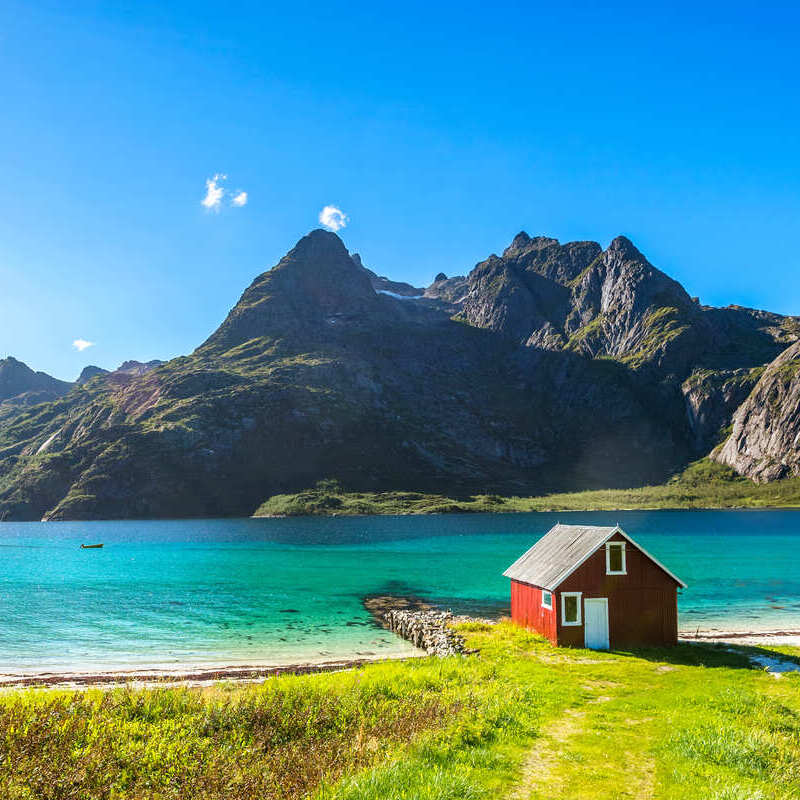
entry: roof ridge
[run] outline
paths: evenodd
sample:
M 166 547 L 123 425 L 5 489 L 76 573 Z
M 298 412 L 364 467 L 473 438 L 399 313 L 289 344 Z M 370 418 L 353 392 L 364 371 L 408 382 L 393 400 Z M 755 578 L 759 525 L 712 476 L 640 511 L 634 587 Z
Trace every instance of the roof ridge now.
M 553 591 L 587 559 L 592 555 L 617 531 L 640 551 L 680 585 L 685 586 L 683 582 L 635 541 L 619 526 L 566 525 L 558 522 L 529 549 L 504 571 L 503 576 Z

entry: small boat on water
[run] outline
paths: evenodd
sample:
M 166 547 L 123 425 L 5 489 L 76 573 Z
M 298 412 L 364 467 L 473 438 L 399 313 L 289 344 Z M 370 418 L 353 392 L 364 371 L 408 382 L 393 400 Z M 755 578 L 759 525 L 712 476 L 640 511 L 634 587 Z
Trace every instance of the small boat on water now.
M 97 544 L 81 544 L 81 549 L 96 549 L 101 548 L 105 545 L 103 543 L 99 543 Z

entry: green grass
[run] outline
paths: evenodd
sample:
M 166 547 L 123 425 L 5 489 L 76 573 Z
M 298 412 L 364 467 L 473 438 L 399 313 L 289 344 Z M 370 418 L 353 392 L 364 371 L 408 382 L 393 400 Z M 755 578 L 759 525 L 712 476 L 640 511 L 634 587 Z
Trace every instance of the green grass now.
M 374 514 L 415 514 L 465 512 L 570 511 L 686 508 L 785 508 L 800 507 L 800 478 L 791 478 L 764 484 L 757 484 L 710 460 L 706 459 L 694 463 L 665 484 L 628 489 L 607 489 L 551 494 L 532 497 L 503 497 L 496 495 L 475 495 L 459 498 L 416 492 L 346 492 L 334 481 L 320 482 L 316 488 L 297 493 L 272 496 L 259 507 L 254 516 L 345 515 Z
M 260 800 L 302 798 L 324 800 L 483 800 L 500 797 L 596 800 L 623 798 L 786 800 L 800 796 L 800 673 L 778 679 L 751 667 L 745 657 L 721 647 L 689 644 L 666 650 L 608 653 L 558 649 L 506 622 L 497 626 L 474 624 L 461 628 L 476 656 L 374 664 L 344 673 L 272 678 L 257 686 L 220 685 L 205 689 L 170 688 L 76 692 L 29 690 L 0 696 L 0 796 L 9 800 L 145 800 Z

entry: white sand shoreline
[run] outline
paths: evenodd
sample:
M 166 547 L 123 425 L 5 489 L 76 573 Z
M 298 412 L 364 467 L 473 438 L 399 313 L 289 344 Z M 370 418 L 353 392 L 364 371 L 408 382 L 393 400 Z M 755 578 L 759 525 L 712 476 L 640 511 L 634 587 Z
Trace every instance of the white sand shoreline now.
M 778 645 L 800 646 L 800 630 L 760 630 L 758 631 L 709 629 L 711 630 L 679 631 L 679 641 L 686 642 L 723 643 L 747 645 L 759 645 L 763 646 Z
M 140 688 L 167 684 L 171 685 L 202 686 L 227 681 L 251 683 L 284 674 L 306 674 L 341 671 L 380 661 L 395 661 L 426 656 L 422 650 L 402 653 L 392 652 L 330 660 L 314 659 L 292 663 L 277 664 L 267 662 L 250 664 L 190 663 L 166 667 L 160 666 L 147 667 L 139 665 L 126 669 L 110 669 L 34 671 L 0 673 L 0 691 L 31 687 L 73 688 L 132 686 Z M 711 630 L 679 631 L 679 642 L 684 643 L 727 644 L 768 647 L 778 645 L 800 646 L 800 630 L 735 631 Z
M 373 656 L 280 664 L 268 663 L 243 665 L 189 664 L 167 668 L 152 668 L 140 667 L 128 669 L 52 671 L 14 673 L 8 672 L 0 673 L 0 690 L 33 687 L 75 688 L 127 686 L 143 687 L 167 684 L 176 685 L 209 685 L 223 681 L 233 681 L 239 683 L 258 682 L 270 677 L 286 674 L 299 675 L 347 670 L 370 663 L 401 660 L 426 656 L 424 652 L 415 650 L 411 652 L 377 654 Z

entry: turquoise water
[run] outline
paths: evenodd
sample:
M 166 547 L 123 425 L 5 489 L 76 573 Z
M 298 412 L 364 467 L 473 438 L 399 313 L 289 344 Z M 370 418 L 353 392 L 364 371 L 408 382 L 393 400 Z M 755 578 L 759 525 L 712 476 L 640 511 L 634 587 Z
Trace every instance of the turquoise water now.
M 661 512 L 496 515 L 69 523 L 2 523 L 0 534 L 0 673 L 291 662 L 409 652 L 410 646 L 374 626 L 361 604 L 365 594 L 416 594 L 467 612 L 502 613 L 508 609 L 508 581 L 501 576 L 503 569 L 557 521 L 620 525 L 690 585 L 678 599 L 682 630 L 800 630 L 800 511 Z M 80 550 L 79 544 L 103 541 L 103 550 Z

